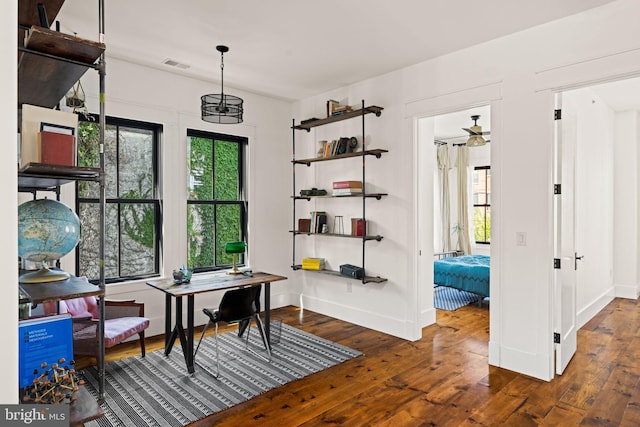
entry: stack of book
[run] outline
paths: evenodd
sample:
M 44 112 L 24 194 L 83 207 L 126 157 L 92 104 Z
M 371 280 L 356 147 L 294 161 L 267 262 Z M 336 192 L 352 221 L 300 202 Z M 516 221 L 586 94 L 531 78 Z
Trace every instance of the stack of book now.
M 305 270 L 323 270 L 325 265 L 325 261 L 324 258 L 314 258 L 308 257 L 302 259 L 302 269 Z
M 357 195 L 362 194 L 363 188 L 362 181 L 355 181 L 350 180 L 346 181 L 334 181 L 332 187 L 332 196 L 338 196 Z

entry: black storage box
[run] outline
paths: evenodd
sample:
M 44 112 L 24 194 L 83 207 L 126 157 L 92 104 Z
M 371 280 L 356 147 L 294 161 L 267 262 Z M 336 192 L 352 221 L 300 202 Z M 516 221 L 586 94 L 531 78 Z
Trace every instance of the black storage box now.
M 362 279 L 364 275 L 364 269 L 350 264 L 342 264 L 344 265 L 340 265 L 340 274 L 353 278 L 358 279 Z

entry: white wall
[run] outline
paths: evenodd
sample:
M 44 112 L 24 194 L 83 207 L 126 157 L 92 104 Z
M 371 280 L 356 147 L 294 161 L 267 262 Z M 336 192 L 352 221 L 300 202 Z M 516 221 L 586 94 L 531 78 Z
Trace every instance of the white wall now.
M 5 1 L 0 19 L 0 56 L 3 60 L 0 69 L 0 121 L 0 138 L 3 142 L 2 168 L 0 166 L 0 197 L 2 205 L 3 238 L 6 244 L 0 245 L 0 268 L 5 278 L 6 298 L 0 298 L 0 313 L 2 313 L 3 326 L 0 330 L 0 340 L 6 348 L 15 351 L 3 351 L 3 363 L 10 368 L 4 373 L 6 386 L 0 389 L 0 402 L 4 404 L 18 404 L 18 372 L 15 368 L 18 364 L 18 309 L 16 301 L 16 291 L 14 278 L 18 278 L 17 256 L 18 258 L 17 244 L 11 244 L 6 242 L 17 242 L 17 201 L 16 197 L 17 179 L 16 171 L 17 159 L 17 151 L 16 134 L 18 121 L 16 112 L 17 98 L 17 58 L 15 48 L 17 44 L 16 22 L 17 18 L 17 0 Z
M 428 257 L 430 251 L 417 245 L 416 186 L 425 185 L 423 179 L 417 184 L 414 157 L 415 119 L 485 104 L 492 103 L 492 160 L 494 191 L 493 214 L 490 363 L 544 379 L 553 377 L 552 311 L 552 225 L 553 93 L 557 90 L 639 72 L 640 33 L 632 18 L 640 12 L 640 3 L 622 0 L 612 4 L 382 76 L 304 100 L 298 104 L 295 116 L 300 119 L 322 115 L 325 100 L 349 98 L 351 105 L 362 99 L 385 108 L 381 118 L 369 120 L 367 132 L 374 138 L 372 146 L 389 149 L 389 154 L 377 161 L 381 166 L 368 175 L 391 196 L 367 208 L 367 215 L 375 215 L 384 240 L 373 245 L 366 263 L 374 272 L 390 279 L 381 285 L 347 285 L 344 280 L 325 279 L 300 272 L 295 273 L 303 282 L 304 304 L 315 310 L 410 339 L 420 337 L 420 321 L 424 316 L 426 299 L 417 280 L 418 250 Z M 527 246 L 516 246 L 516 232 L 527 233 Z M 312 132 L 308 137 L 309 147 L 321 136 Z M 588 32 L 573 30 L 588 27 Z M 319 242 L 315 248 L 325 251 Z
M 640 253 L 638 245 L 640 239 L 638 223 L 640 217 L 638 187 L 640 178 L 638 174 L 640 152 L 637 147 L 640 142 L 640 122 L 639 113 L 635 111 L 615 113 L 614 133 L 615 137 L 614 152 L 615 165 L 614 172 L 614 255 L 614 283 L 616 295 L 631 298 L 637 298 L 640 282 L 639 269 Z

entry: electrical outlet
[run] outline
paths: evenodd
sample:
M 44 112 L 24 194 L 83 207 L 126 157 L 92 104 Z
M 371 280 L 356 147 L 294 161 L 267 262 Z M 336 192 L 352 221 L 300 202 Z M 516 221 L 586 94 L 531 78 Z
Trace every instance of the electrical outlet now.
M 516 245 L 521 246 L 526 246 L 526 233 L 524 232 L 516 232 Z

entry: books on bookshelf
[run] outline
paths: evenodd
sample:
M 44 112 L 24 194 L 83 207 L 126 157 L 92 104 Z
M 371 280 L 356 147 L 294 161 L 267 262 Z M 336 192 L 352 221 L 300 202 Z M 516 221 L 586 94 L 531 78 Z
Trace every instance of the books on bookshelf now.
M 317 258 L 307 257 L 302 259 L 302 269 L 305 270 L 323 270 L 325 266 L 325 259 L 323 258 Z
M 310 233 L 323 233 L 323 228 L 326 229 L 327 221 L 327 216 L 326 212 L 322 211 L 312 211 L 311 216 Z
M 36 376 L 34 372 L 40 373 L 43 369 L 43 364 L 49 368 L 63 359 L 68 363 L 73 360 L 73 340 L 72 317 L 68 314 L 59 314 L 61 315 L 48 316 L 29 319 L 19 321 L 19 387 L 22 388 L 31 385 Z
M 363 188 L 362 181 L 348 180 L 346 181 L 334 181 L 332 185 L 333 190 L 332 191 L 332 196 L 342 196 L 347 195 L 362 194 Z

